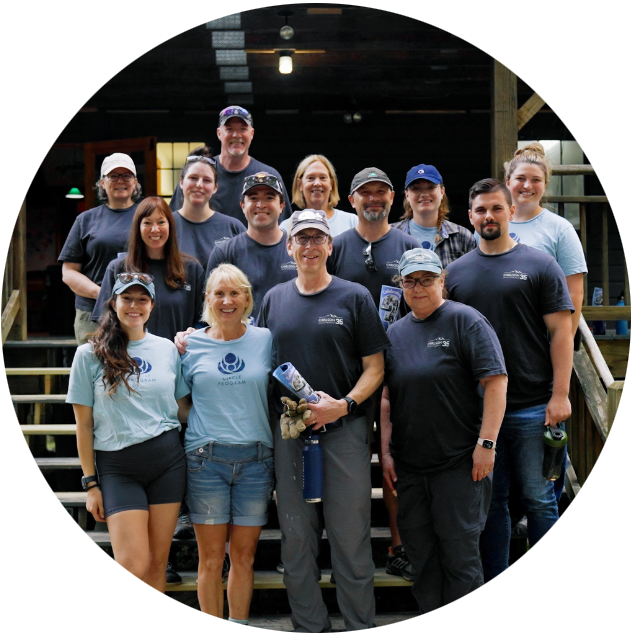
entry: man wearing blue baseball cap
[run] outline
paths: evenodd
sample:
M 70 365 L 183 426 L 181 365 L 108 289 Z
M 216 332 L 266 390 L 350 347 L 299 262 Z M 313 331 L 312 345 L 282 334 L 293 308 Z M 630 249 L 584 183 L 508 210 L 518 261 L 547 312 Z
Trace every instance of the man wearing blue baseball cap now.
M 411 235 L 418 240 L 423 248 L 433 250 L 440 257 L 443 267 L 476 247 L 476 240 L 469 230 L 446 219 L 450 211 L 442 176 L 434 165 L 420 164 L 411 168 L 406 175 L 405 187 L 404 214 L 398 222 L 391 224 L 395 228 Z
M 219 114 L 217 137 L 221 144 L 221 153 L 215 157 L 217 173 L 217 190 L 210 200 L 209 206 L 214 210 L 235 218 L 247 225 L 246 220 L 240 205 L 244 180 L 249 176 L 262 172 L 274 175 L 283 184 L 282 177 L 276 169 L 257 160 L 249 155 L 249 149 L 254 136 L 253 118 L 250 112 L 238 105 L 232 105 L 223 109 Z M 284 185 L 282 185 L 282 193 L 284 200 L 284 208 L 280 219 L 281 221 L 291 216 L 292 210 L 289 198 Z M 183 193 L 178 186 L 169 205 L 174 211 L 179 210 L 183 204 Z

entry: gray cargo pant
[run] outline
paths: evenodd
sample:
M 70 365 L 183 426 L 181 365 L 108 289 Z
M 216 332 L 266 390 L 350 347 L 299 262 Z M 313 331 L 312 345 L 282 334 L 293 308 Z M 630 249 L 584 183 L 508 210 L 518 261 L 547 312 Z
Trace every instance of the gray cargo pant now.
M 375 614 L 374 577 L 375 567 L 372 558 L 370 527 L 371 497 L 370 460 L 368 445 L 368 428 L 365 417 L 360 417 L 320 436 L 323 459 L 323 510 L 325 526 L 329 542 L 338 603 L 348 631 L 372 627 Z M 302 460 L 303 438 L 282 440 L 277 421 L 274 434 L 277 502 L 278 514 L 282 535 L 281 553 L 285 571 L 283 578 L 292 612 L 292 621 L 295 631 L 314 633 L 331 632 L 331 624 L 319 584 L 321 573 L 316 561 L 318 554 L 320 525 L 317 505 L 304 502 L 302 495 Z

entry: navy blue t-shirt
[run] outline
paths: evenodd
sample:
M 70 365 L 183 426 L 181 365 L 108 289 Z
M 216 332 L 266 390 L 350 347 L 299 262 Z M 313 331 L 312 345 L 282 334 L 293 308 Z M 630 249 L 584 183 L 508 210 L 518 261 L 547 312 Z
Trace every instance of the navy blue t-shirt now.
M 216 155 L 217 181 L 218 187 L 217 191 L 212 197 L 209 204 L 212 209 L 239 220 L 243 226 L 247 227 L 247 221 L 240 205 L 241 195 L 244 179 L 259 172 L 267 172 L 278 177 L 283 187 L 285 206 L 279 220 L 280 222 L 291 216 L 292 212 L 291 204 L 282 178 L 277 170 L 251 157 L 250 162 L 246 168 L 240 171 L 228 171 L 220 164 L 220 157 Z M 179 210 L 183 204 L 183 193 L 179 184 L 177 185 L 169 206 L 174 211 Z
M 254 303 L 252 317 L 256 318 L 263 298 L 268 291 L 277 284 L 291 280 L 297 276 L 297 269 L 295 261 L 287 252 L 286 242 L 287 238 L 285 232 L 278 244 L 270 245 L 262 245 L 256 241 L 245 232 L 216 247 L 212 252 L 208 261 L 205 276 L 206 281 L 213 269 L 221 263 L 230 263 L 242 270 L 247 276 L 252 286 L 252 292 Z
M 542 316 L 566 310 L 574 311 L 563 272 L 554 258 L 526 245 L 519 244 L 503 254 L 489 255 L 476 248 L 448 265 L 445 283 L 449 298 L 474 307 L 488 319 L 498 335 L 507 365 L 508 372 L 507 411 L 516 410 L 550 402 L 552 391 L 553 370 L 550 355 L 549 333 Z
M 123 209 L 114 210 L 103 204 L 82 213 L 76 218 L 58 258 L 59 262 L 79 263 L 82 267 L 80 271 L 94 283 L 101 286 L 105 271 L 110 261 L 116 258 L 119 253 L 125 252 L 131 224 L 138 204 L 136 202 L 133 206 Z M 76 295 L 75 308 L 86 311 L 93 311 L 96 300 Z
M 434 312 L 424 320 L 416 319 L 411 312 L 388 328 L 391 347 L 387 352 L 385 367 L 385 382 L 389 390 L 392 423 L 391 452 L 396 460 L 417 471 L 430 472 L 449 469 L 459 464 L 472 454 L 479 436 L 483 406 L 479 382 L 482 378 L 506 373 L 502 350 L 494 330 L 486 318 L 473 308 L 451 301 L 446 301 Z
M 238 220 L 216 211 L 210 218 L 202 222 L 194 222 L 187 219 L 175 212 L 173 216 L 175 221 L 179 250 L 194 257 L 205 268 L 211 253 L 216 246 L 245 231 L 245 227 Z
M 377 270 L 369 272 L 365 266 L 364 261 L 363 250 L 368 246 L 368 242 L 353 228 L 333 238 L 333 251 L 327 262 L 327 268 L 330 273 L 343 279 L 359 283 L 369 290 L 377 310 L 379 306 L 382 285 L 397 286 L 393 279 L 399 273 L 398 268 L 399 260 L 405 251 L 415 248 L 421 248 L 420 244 L 414 237 L 393 228 L 386 234 L 378 240 L 372 243 L 372 253 Z
M 257 321 L 257 326 L 266 327 L 272 332 L 275 355 L 274 368 L 285 362 L 291 362 L 314 390 L 321 390 L 336 399 L 341 399 L 354 387 L 362 373 L 362 358 L 379 352 L 391 345 L 368 290 L 360 285 L 334 277 L 330 284 L 318 293 L 306 295 L 299 292 L 294 280 L 274 287 L 265 295 Z M 274 393 L 274 406 L 279 414 L 283 409 L 279 396 L 292 396 L 276 381 Z M 367 399 L 359 408 L 360 416 L 365 413 Z
M 177 332 L 185 330 L 196 325 L 201 316 L 205 289 L 203 268 L 194 260 L 185 260 L 186 280 L 182 287 L 174 290 L 168 287 L 164 280 L 166 259 L 149 259 L 146 272 L 154 277 L 155 294 L 155 304 L 146 327 L 148 332 L 160 337 L 173 341 Z M 106 303 L 111 297 L 116 275 L 125 270 L 125 254 L 110 262 L 107 268 L 100 292 L 91 319 L 98 323 Z

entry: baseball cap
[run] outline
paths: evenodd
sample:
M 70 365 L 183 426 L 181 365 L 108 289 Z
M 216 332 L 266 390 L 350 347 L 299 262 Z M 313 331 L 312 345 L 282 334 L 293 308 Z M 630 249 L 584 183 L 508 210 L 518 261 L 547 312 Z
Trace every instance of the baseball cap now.
M 290 219 L 289 228 L 289 237 L 293 236 L 303 229 L 315 228 L 330 236 L 330 227 L 324 210 L 308 209 L 294 211 Z
M 280 181 L 276 176 L 266 172 L 260 172 L 253 175 L 250 175 L 245 178 L 241 195 L 241 198 L 251 189 L 260 185 L 265 185 L 270 187 L 282 196 L 283 194 L 283 187 Z
M 225 107 L 219 114 L 219 120 L 218 127 L 223 126 L 231 117 L 238 117 L 251 126 L 253 125 L 253 119 L 251 114 L 243 107 L 236 105 Z
M 413 167 L 407 173 L 405 185 L 405 190 L 414 181 L 420 179 L 425 179 L 435 184 L 439 184 L 443 182 L 442 176 L 433 165 L 420 164 Z
M 155 289 L 152 276 L 148 274 L 132 272 L 123 272 L 118 274 L 112 292 L 112 296 L 114 296 L 122 293 L 131 286 L 139 285 L 146 289 L 153 301 L 155 297 Z
M 352 181 L 350 191 L 350 195 L 363 185 L 373 181 L 378 181 L 386 183 L 393 190 L 393 185 L 385 172 L 379 169 L 372 167 L 364 169 L 355 175 Z
M 131 171 L 136 177 L 137 175 L 135 165 L 132 159 L 129 155 L 122 153 L 114 153 L 105 158 L 102 164 L 101 171 L 101 177 L 108 175 L 114 168 L 125 168 Z
M 404 276 L 417 271 L 427 271 L 440 274 L 442 270 L 442 264 L 437 254 L 432 250 L 421 248 L 414 248 L 403 253 L 400 259 L 398 267 L 400 275 Z

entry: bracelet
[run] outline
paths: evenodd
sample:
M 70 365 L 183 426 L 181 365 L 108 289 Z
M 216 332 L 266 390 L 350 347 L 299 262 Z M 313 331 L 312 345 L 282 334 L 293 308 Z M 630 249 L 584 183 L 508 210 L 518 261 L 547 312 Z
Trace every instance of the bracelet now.
M 95 487 L 98 487 L 99 485 L 99 483 L 94 483 L 86 488 L 86 492 L 87 491 Z

